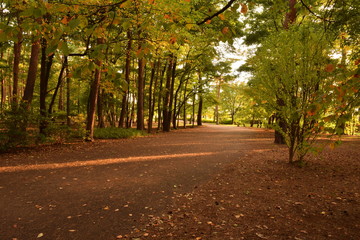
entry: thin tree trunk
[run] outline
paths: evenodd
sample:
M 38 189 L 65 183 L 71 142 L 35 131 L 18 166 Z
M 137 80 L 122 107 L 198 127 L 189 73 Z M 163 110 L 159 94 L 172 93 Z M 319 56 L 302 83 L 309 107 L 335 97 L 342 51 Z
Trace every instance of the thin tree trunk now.
M 203 92 L 202 77 L 200 71 L 198 73 L 199 90 L 198 94 L 199 98 L 198 108 L 197 117 L 197 125 L 200 126 L 202 125 L 202 118 L 203 102 Z
M 149 104 L 148 109 L 149 113 L 148 124 L 148 133 L 151 133 L 152 129 L 153 113 L 153 95 L 155 95 L 156 84 L 155 82 L 154 91 L 153 93 L 153 89 L 154 81 L 158 81 L 157 80 L 157 79 L 155 80 L 155 75 L 158 71 L 158 64 L 159 60 L 156 62 L 154 62 L 154 66 L 152 67 L 150 79 L 149 94 Z
M 54 91 L 54 93 L 52 97 L 51 101 L 49 105 L 48 112 L 48 114 L 52 114 L 54 104 L 61 85 L 62 85 L 63 80 L 64 76 L 65 69 L 67 65 L 67 58 L 65 55 L 64 60 L 58 77 L 58 81 Z
M 66 75 L 65 73 L 66 79 L 66 107 L 67 125 L 70 126 L 71 124 L 71 81 L 69 67 L 67 61 L 66 62 L 65 68 L 66 70 Z M 78 99 L 80 96 L 80 83 L 79 81 L 79 85 L 78 89 L 79 93 Z M 79 104 L 79 100 L 78 103 L 78 114 L 80 113 Z
M 97 104 L 98 118 L 98 128 L 105 128 L 104 111 L 103 112 L 104 99 L 103 99 L 105 92 L 104 94 L 104 89 L 99 89 L 98 94 Z
M 195 108 L 196 94 L 194 90 L 192 105 L 192 127 L 194 127 L 195 123 Z
M 91 85 L 89 100 L 89 105 L 87 115 L 87 123 L 86 127 L 87 133 L 87 141 L 93 141 L 94 130 L 95 118 L 96 106 L 98 95 L 99 85 L 100 87 L 101 73 L 102 61 L 98 59 L 97 58 L 95 62 L 98 67 L 95 70 L 95 74 L 94 79 Z M 97 40 L 97 44 L 102 44 L 104 43 L 104 39 L 102 38 L 98 38 Z
M 42 51 L 41 59 L 41 63 L 40 84 L 40 114 L 41 118 L 39 128 L 41 134 L 45 134 L 46 129 L 48 124 L 47 117 L 46 99 L 47 95 L 49 78 L 50 76 L 50 72 L 53 60 L 54 54 L 51 54 L 49 57 L 47 53 L 46 54 L 47 48 L 47 41 L 43 38 L 41 41 L 41 53 Z
M 144 59 L 142 56 L 138 61 L 138 87 L 137 106 L 137 130 L 144 130 L 144 74 L 145 64 Z
M 163 131 L 168 132 L 170 131 L 170 124 L 171 118 L 170 120 L 171 114 L 170 116 L 171 90 L 172 69 L 173 63 L 173 58 L 171 55 L 169 59 L 169 64 L 167 70 L 166 80 L 165 89 L 165 94 L 163 102 Z
M 14 43 L 14 52 L 13 71 L 13 87 L 12 92 L 13 90 L 12 105 L 13 109 L 16 109 L 18 105 L 19 89 L 18 91 L 19 82 L 20 62 L 21 54 L 22 40 L 23 36 L 22 34 L 22 30 L 20 27 L 17 37 L 17 42 Z M 18 21 L 19 23 L 19 19 L 18 17 Z
M 162 124 L 162 119 L 163 119 L 162 115 L 162 111 L 163 109 L 161 108 L 162 104 L 163 96 L 162 98 L 163 90 L 163 83 L 165 74 L 167 67 L 167 62 L 165 62 L 164 67 L 161 73 L 160 82 L 160 86 L 158 94 L 158 128 L 157 126 L 158 131 L 161 130 Z
M 123 128 L 125 124 L 125 118 L 127 114 L 128 99 L 127 98 L 128 93 L 130 84 L 130 75 L 131 59 L 132 39 L 131 33 L 130 29 L 127 33 L 128 42 L 127 47 L 126 55 L 125 68 L 125 80 L 127 84 L 127 88 L 124 92 L 124 94 L 122 99 L 121 114 L 120 112 L 119 127 L 122 128 Z

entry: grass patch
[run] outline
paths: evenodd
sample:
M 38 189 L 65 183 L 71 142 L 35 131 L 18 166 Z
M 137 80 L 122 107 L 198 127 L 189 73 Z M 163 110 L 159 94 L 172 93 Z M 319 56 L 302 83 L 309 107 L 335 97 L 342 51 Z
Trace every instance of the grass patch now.
M 108 128 L 96 128 L 94 131 L 94 138 L 99 139 L 115 139 L 130 138 L 144 136 L 147 134 L 143 131 L 141 131 L 134 129 L 128 128 L 130 129 L 118 128 L 114 127 L 110 127 Z

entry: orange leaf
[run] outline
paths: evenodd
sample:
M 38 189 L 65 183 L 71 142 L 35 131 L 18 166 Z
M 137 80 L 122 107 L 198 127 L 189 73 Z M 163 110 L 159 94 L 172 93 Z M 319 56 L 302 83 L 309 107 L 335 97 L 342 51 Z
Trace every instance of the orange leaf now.
M 360 63 L 360 59 L 358 59 L 355 61 L 355 65 L 359 65 Z
M 241 13 L 245 14 L 244 15 L 248 12 L 248 8 L 246 4 L 241 4 Z
M 61 24 L 62 23 L 65 25 L 69 23 L 70 20 L 71 19 L 66 16 L 61 20 Z
M 176 43 L 177 40 L 176 37 L 171 37 L 169 41 L 170 41 L 171 45 L 172 44 Z
M 156 0 L 148 0 L 149 5 L 150 4 L 154 4 L 154 1 Z
M 210 18 L 209 20 L 206 21 L 206 24 L 210 24 L 211 22 Z
M 328 72 L 333 72 L 335 70 L 335 66 L 333 64 L 329 64 L 325 67 L 325 71 Z
M 225 20 L 225 16 L 223 14 L 219 14 L 218 16 L 221 20 Z
M 224 27 L 221 32 L 225 35 L 226 34 L 229 32 L 229 28 L 228 27 Z
M 191 2 L 191 0 L 184 0 L 187 2 Z

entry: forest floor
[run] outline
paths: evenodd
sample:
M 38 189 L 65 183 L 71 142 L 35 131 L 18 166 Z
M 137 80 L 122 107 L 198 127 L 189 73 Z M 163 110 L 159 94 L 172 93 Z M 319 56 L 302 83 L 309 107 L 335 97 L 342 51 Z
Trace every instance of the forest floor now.
M 227 126 L 206 125 L 202 127 L 179 130 L 134 139 L 97 141 L 92 143 L 76 143 L 30 149 L 0 155 L 0 240 L 23 240 L 44 239 L 55 240 L 176 239 L 182 240 L 219 239 L 268 239 L 272 240 L 291 239 L 334 239 L 355 240 L 360 238 L 360 139 L 355 137 L 344 137 L 342 145 L 333 149 L 327 147 L 321 154 L 309 156 L 306 166 L 300 168 L 287 163 L 287 151 L 285 147 L 273 144 L 273 134 L 270 130 Z

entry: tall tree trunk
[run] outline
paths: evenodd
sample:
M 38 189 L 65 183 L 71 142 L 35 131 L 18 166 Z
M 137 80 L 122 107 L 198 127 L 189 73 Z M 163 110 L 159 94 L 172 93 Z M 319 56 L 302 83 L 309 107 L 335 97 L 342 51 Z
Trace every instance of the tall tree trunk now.
M 40 51 L 40 40 L 36 40 L 36 41 L 32 43 L 31 52 L 29 63 L 28 71 L 24 93 L 22 99 L 24 109 L 27 111 L 30 109 L 30 106 L 33 98 L 34 90 L 36 79 L 37 74 L 38 62 Z
M 215 121 L 218 126 L 219 124 L 219 103 L 220 99 L 221 87 L 221 76 L 218 81 L 217 90 L 217 102 L 215 108 Z
M 12 105 L 13 109 L 16 109 L 18 105 L 19 89 L 18 91 L 19 82 L 20 62 L 21 54 L 22 40 L 23 36 L 22 33 L 22 29 L 20 28 L 17 36 L 17 40 L 18 41 L 14 42 L 14 52 L 13 71 L 13 87 L 12 92 L 13 90 Z M 18 21 L 19 23 L 19 19 L 18 17 Z
M 138 87 L 137 106 L 137 130 L 144 130 L 144 79 L 144 74 L 145 64 L 144 59 L 142 56 L 138 61 Z
M 163 91 L 163 83 L 165 74 L 167 67 L 167 62 L 165 62 L 164 67 L 161 73 L 160 80 L 158 96 L 158 125 L 157 129 L 158 131 L 161 130 L 162 126 L 163 119 L 162 114 L 162 110 L 164 110 L 160 107 L 163 105 L 162 99 L 163 101 L 163 95 L 162 97 Z
M 103 107 L 104 103 L 104 99 L 103 99 L 105 94 L 104 89 L 99 89 L 98 94 L 97 104 L 98 118 L 98 128 L 105 128 L 104 112 Z
M 102 61 L 96 58 L 95 62 L 97 66 L 95 70 L 94 80 L 93 81 L 91 85 L 89 100 L 89 105 L 87 113 L 87 123 L 86 128 L 87 132 L 87 136 L 86 140 L 89 141 L 93 141 L 94 130 L 95 118 L 96 106 L 101 77 L 101 73 Z M 105 43 L 104 38 L 98 38 L 97 40 L 97 44 L 101 44 Z
M 151 133 L 152 129 L 153 113 L 153 109 L 154 103 L 152 102 L 156 99 L 153 99 L 153 95 L 155 95 L 155 92 L 157 79 L 155 79 L 156 72 L 157 74 L 158 72 L 158 66 L 159 60 L 155 62 L 154 63 L 151 72 L 150 80 L 149 93 L 149 101 L 148 99 L 149 104 L 148 109 L 149 113 L 148 124 L 148 133 Z M 153 90 L 154 80 L 155 81 L 154 92 Z
M 186 110 L 187 104 L 186 106 L 187 96 L 186 98 L 187 92 L 188 80 L 187 78 L 185 84 L 184 88 L 183 101 L 184 106 L 183 107 L 183 118 L 184 128 L 186 128 L 187 121 L 187 117 Z
M 168 132 L 170 131 L 171 115 L 170 106 L 171 108 L 171 87 L 173 60 L 173 56 L 170 56 L 169 58 L 169 62 L 167 70 L 166 78 L 165 91 L 166 91 L 165 94 L 163 102 L 163 131 Z
M 47 53 L 46 54 L 47 48 L 47 43 L 46 39 L 43 38 L 41 41 L 41 53 L 42 51 L 41 60 L 40 82 L 40 114 L 41 118 L 39 128 L 41 134 L 44 134 L 48 124 L 47 117 L 46 99 L 47 95 L 49 78 L 50 76 L 50 72 L 53 60 L 54 54 L 51 54 L 49 57 Z
M 130 74 L 131 60 L 132 40 L 131 32 L 130 29 L 127 33 L 127 36 L 128 40 L 126 53 L 125 70 L 125 80 L 127 84 L 127 88 L 124 92 L 122 100 L 121 113 L 120 112 L 119 127 L 122 128 L 123 128 L 125 124 L 125 118 L 127 114 L 128 99 L 127 99 L 130 83 Z
M 199 97 L 198 109 L 197 116 L 197 125 L 200 126 L 202 125 L 202 118 L 203 102 L 203 92 L 202 77 L 200 72 L 198 72 L 199 91 L 198 95 Z
M 194 127 L 195 123 L 195 105 L 196 97 L 195 88 L 194 90 L 192 102 L 192 127 Z

